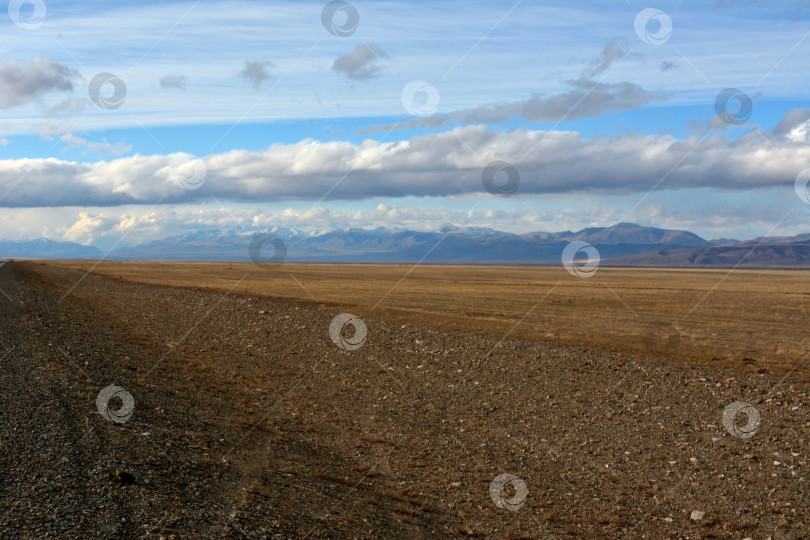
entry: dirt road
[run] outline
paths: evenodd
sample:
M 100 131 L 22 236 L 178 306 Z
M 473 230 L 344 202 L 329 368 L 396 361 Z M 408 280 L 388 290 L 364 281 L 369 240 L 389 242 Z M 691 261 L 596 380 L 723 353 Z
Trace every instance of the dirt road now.
M 764 374 L 735 373 L 715 367 L 679 368 L 655 358 L 580 347 L 556 347 L 502 336 L 449 333 L 366 318 L 367 340 L 348 337 L 342 348 L 329 337 L 330 322 L 345 310 L 338 306 L 127 283 L 31 263 L 7 263 L 0 269 L 0 536 L 6 538 L 52 537 L 303 538 L 426 538 L 464 536 L 507 538 L 801 538 L 810 536 L 807 484 L 810 431 L 808 385 Z M 97 404 L 100 391 L 112 385 L 120 387 L 107 409 Z M 738 401 L 750 405 L 730 424 L 723 411 Z M 125 404 L 132 395 L 131 416 L 118 408 Z

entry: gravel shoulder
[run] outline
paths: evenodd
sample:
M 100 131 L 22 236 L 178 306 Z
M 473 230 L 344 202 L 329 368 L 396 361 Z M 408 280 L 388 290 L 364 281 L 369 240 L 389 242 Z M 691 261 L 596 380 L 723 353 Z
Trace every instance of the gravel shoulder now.
M 329 327 L 340 306 L 128 283 L 35 263 L 15 262 L 0 266 L 0 534 L 5 538 L 172 538 L 428 538 L 462 536 L 511 538 L 803 538 L 810 536 L 807 512 L 810 385 L 766 374 L 738 373 L 714 366 L 682 367 L 653 358 L 584 347 L 558 347 L 535 341 L 436 330 L 365 316 L 368 338 L 359 350 L 343 350 L 330 340 Z M 114 384 L 133 395 L 135 409 L 126 423 L 109 422 L 95 408 L 99 391 Z M 723 424 L 723 410 L 738 400 L 752 405 L 760 416 L 752 437 L 734 436 Z M 528 493 L 501 507 L 490 496 L 491 482 L 501 474 L 512 474 L 524 482 Z

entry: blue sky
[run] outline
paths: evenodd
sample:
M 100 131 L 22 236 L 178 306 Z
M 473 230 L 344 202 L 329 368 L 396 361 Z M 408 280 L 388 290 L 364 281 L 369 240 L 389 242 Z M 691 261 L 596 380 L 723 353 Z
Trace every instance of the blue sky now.
M 51 238 L 107 247 L 133 244 L 196 229 L 261 230 L 281 225 L 309 232 L 338 228 L 392 226 L 436 230 L 449 223 L 519 232 L 576 229 L 624 221 L 691 230 L 706 238 L 810 233 L 807 205 L 795 194 L 795 178 L 810 165 L 810 69 L 810 1 L 516 2 L 141 2 L 129 4 L 11 1 L 0 32 L 0 239 Z M 495 160 L 512 164 L 520 174 L 520 186 L 511 197 L 495 197 L 482 187 L 482 171 Z M 718 115 L 717 96 L 730 87 L 740 91 Z M 348 17 L 356 17 L 357 27 L 340 31 Z M 737 107 L 748 100 L 751 114 L 738 114 Z

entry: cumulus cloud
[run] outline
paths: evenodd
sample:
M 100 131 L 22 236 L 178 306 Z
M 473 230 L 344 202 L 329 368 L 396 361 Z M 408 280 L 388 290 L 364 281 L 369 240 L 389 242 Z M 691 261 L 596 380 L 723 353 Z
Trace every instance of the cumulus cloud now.
M 253 83 L 254 88 L 258 89 L 266 81 L 272 81 L 273 79 L 270 73 L 270 69 L 275 67 L 273 63 L 268 61 L 257 61 L 246 61 L 243 68 L 239 73 L 238 76 Z
M 187 81 L 186 77 L 181 75 L 170 74 L 161 78 L 159 82 L 161 88 L 166 89 L 185 89 L 186 87 Z
M 352 53 L 338 57 L 334 62 L 332 70 L 336 72 L 345 74 L 348 78 L 356 80 L 365 80 L 379 77 L 384 68 L 381 62 L 383 58 L 388 57 L 387 53 L 375 44 L 363 44 L 357 46 Z
M 109 227 L 109 221 L 97 215 L 91 215 L 86 212 L 80 212 L 78 221 L 67 227 L 60 228 L 58 232 L 62 233 L 62 239 L 87 245 L 95 238 L 101 230 Z
M 631 54 L 624 44 L 614 39 L 606 44 L 601 54 L 590 63 L 576 79 L 565 81 L 569 89 L 557 95 L 535 94 L 525 100 L 493 103 L 474 108 L 420 118 L 392 125 L 374 126 L 363 132 L 367 134 L 385 131 L 411 129 L 422 127 L 436 128 L 451 123 L 471 124 L 476 123 L 505 123 L 514 118 L 521 118 L 531 122 L 553 122 L 593 117 L 635 109 L 657 101 L 664 101 L 667 96 L 662 93 L 648 91 L 635 83 L 625 82 L 610 83 L 593 80 L 596 76 L 605 73 L 618 62 Z
M 28 60 L 21 64 L 12 59 L 0 63 L 0 108 L 9 108 L 25 104 L 38 99 L 48 92 L 71 92 L 73 88 L 73 81 L 80 76 L 78 72 L 61 63 L 52 61 L 45 58 L 37 57 L 32 60 Z
M 660 189 L 708 187 L 732 191 L 790 185 L 810 160 L 810 145 L 770 132 L 771 144 L 763 144 L 762 135 L 754 130 L 732 139 L 718 133 L 680 140 L 670 135 L 632 134 L 587 138 L 576 132 L 514 130 L 506 132 L 478 125 L 392 142 L 366 140 L 360 143 L 304 141 L 292 144 L 275 144 L 260 152 L 237 150 L 204 157 L 206 176 L 199 189 L 183 190 L 177 180 L 189 158 L 182 154 L 122 157 L 111 161 L 80 163 L 50 159 L 0 160 L 0 207 L 60 206 L 112 206 L 128 204 L 182 203 L 211 199 L 247 202 L 290 200 L 359 200 L 377 197 L 433 196 L 438 197 L 484 193 L 481 169 L 494 160 L 511 162 L 521 174 L 519 194 L 538 194 L 584 192 L 595 194 L 647 192 L 665 177 Z

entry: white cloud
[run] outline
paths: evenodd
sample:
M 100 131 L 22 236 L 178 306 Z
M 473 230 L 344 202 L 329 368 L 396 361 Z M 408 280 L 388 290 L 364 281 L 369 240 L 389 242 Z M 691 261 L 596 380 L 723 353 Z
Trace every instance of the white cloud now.
M 683 208 L 668 203 L 670 195 L 661 195 L 653 202 L 633 208 L 639 197 L 614 196 L 599 198 L 596 204 L 578 195 L 560 195 L 528 198 L 509 207 L 489 206 L 495 202 L 490 198 L 450 209 L 437 199 L 424 200 L 417 207 L 386 202 L 377 202 L 357 208 L 343 208 L 338 205 L 312 207 L 306 204 L 268 208 L 249 205 L 217 205 L 127 206 L 107 208 L 6 209 L 0 216 L 1 238 L 14 239 L 46 237 L 55 240 L 69 240 L 87 245 L 91 243 L 104 250 L 117 246 L 133 245 L 199 230 L 255 232 L 276 227 L 293 228 L 301 233 L 310 234 L 334 229 L 396 227 L 419 231 L 438 231 L 449 224 L 459 227 L 482 227 L 511 232 L 579 230 L 586 227 L 611 225 L 621 221 L 631 221 L 644 225 L 693 231 L 708 239 L 722 237 L 746 239 L 762 235 L 791 235 L 807 232 L 808 213 L 788 188 L 779 193 L 769 192 L 753 201 L 707 190 L 691 189 L 683 192 L 683 199 L 706 202 L 705 207 Z
M 99 142 L 92 142 L 71 133 L 66 133 L 59 139 L 70 147 L 75 148 L 82 147 L 94 153 L 102 155 L 121 155 L 131 151 L 132 146 L 124 143 L 109 143 L 105 141 Z
M 80 212 L 78 221 L 67 227 L 58 228 L 58 232 L 62 234 L 62 239 L 87 245 L 97 237 L 102 229 L 109 226 L 109 222 L 97 215 L 92 216 L 86 212 Z
M 210 199 L 247 202 L 294 200 L 360 200 L 378 197 L 432 196 L 439 197 L 485 193 L 481 178 L 483 168 L 497 159 L 511 163 L 520 173 L 519 195 L 580 192 L 595 193 L 643 193 L 654 188 L 674 190 L 706 186 L 727 191 L 791 185 L 810 160 L 810 148 L 805 142 L 753 130 L 733 140 L 720 133 L 680 140 L 668 135 L 627 134 L 622 136 L 586 138 L 576 132 L 511 130 L 507 132 L 478 125 L 387 143 L 367 139 L 361 143 L 304 141 L 292 144 L 275 144 L 260 152 L 236 150 L 204 157 L 207 174 L 199 189 L 186 191 L 178 187 L 178 176 L 185 174 L 191 156 L 180 154 L 123 157 L 109 161 L 82 163 L 53 159 L 0 160 L 0 206 L 111 206 L 127 204 L 173 204 Z M 770 144 L 763 144 L 763 136 L 770 138 Z

